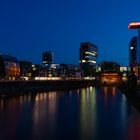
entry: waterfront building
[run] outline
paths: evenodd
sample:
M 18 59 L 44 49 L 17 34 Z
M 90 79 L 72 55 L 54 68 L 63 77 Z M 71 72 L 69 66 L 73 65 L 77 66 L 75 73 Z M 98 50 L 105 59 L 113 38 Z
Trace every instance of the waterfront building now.
M 49 68 L 49 76 L 54 77 L 59 77 L 59 69 L 60 65 L 58 64 L 51 64 Z
M 54 63 L 54 53 L 51 51 L 47 51 L 43 53 L 42 56 L 42 64 L 45 65 L 49 65 Z
M 20 67 L 20 77 L 29 77 L 27 78 L 31 77 L 32 71 L 32 62 L 28 61 L 19 61 Z
M 81 72 L 83 77 L 90 77 L 94 76 L 94 75 L 96 71 L 96 67 L 98 54 L 98 50 L 97 46 L 91 43 L 87 42 L 84 42 L 80 44 L 80 64 Z
M 64 64 L 60 64 L 59 69 L 59 73 L 60 77 L 67 78 L 65 77 L 69 78 L 67 77 L 72 78 L 77 78 L 75 77 L 80 78 L 81 76 L 80 67 L 77 65 L 70 64 L 66 64 L 62 63 Z
M 33 80 L 35 77 L 44 76 L 44 69 L 42 65 L 38 64 L 32 64 L 32 75 L 31 73 Z
M 138 80 L 139 79 L 140 81 L 140 22 L 133 22 L 129 24 L 128 28 L 131 29 L 136 29 L 138 32 L 136 44 L 136 54 L 135 52 L 136 58 L 136 65 L 133 69 L 135 69 L 134 72 L 136 75 Z M 130 66 L 132 67 L 132 65 Z M 131 69 L 132 72 L 132 68 Z
M 137 37 L 135 36 L 130 40 L 129 47 L 129 65 L 132 71 L 135 66 L 136 68 L 137 62 L 137 58 L 136 60 L 137 52 Z
M 0 55 L 0 79 L 10 80 L 14 80 L 18 78 L 19 78 L 20 74 L 20 66 L 18 61 L 16 57 L 9 55 Z
M 117 63 L 112 61 L 108 62 L 104 61 L 105 62 L 102 62 L 99 64 L 101 68 L 101 72 L 103 73 L 104 72 L 120 72 L 120 65 Z
M 101 69 L 100 73 L 101 71 L 101 75 L 100 79 L 101 77 L 101 82 L 105 84 L 115 84 L 121 82 L 122 78 L 121 79 L 120 66 L 118 63 L 112 61 L 108 62 L 104 61 L 105 62 L 101 62 L 99 65 Z

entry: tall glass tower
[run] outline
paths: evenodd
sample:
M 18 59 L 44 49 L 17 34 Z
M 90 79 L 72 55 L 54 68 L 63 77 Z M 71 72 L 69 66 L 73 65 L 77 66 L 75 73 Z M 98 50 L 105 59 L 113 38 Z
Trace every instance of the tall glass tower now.
M 140 81 L 140 22 L 134 22 L 130 23 L 128 28 L 130 29 L 134 29 L 138 30 L 137 44 L 136 49 L 136 55 L 135 53 L 136 57 L 136 62 L 135 73 L 137 77 L 137 79 L 139 79 Z M 132 71 L 132 67 L 131 65 L 131 69 Z
M 54 53 L 50 51 L 47 51 L 43 53 L 42 56 L 42 62 L 44 65 L 53 64 L 54 62 Z
M 80 44 L 80 66 L 83 78 L 84 77 L 92 77 L 94 74 L 96 70 L 97 58 L 98 54 L 98 50 L 97 46 L 91 43 L 87 42 L 84 42 Z
M 130 23 L 128 28 L 131 29 L 137 29 L 138 31 L 137 43 L 136 52 L 136 61 L 137 65 L 140 65 L 140 22 L 134 22 Z
M 136 59 L 137 53 L 137 37 L 136 36 L 132 37 L 132 39 L 130 40 L 129 47 L 129 66 L 132 68 L 136 66 L 137 62 L 137 57 Z

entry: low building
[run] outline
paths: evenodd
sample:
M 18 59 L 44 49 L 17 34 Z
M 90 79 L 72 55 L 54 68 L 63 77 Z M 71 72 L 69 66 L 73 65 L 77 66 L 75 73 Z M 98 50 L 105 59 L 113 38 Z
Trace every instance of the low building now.
M 9 55 L 0 55 L 0 79 L 10 80 L 14 80 L 19 78 L 20 76 L 20 66 L 18 61 L 16 57 Z
M 104 62 L 106 61 L 102 62 L 99 64 L 101 72 L 100 78 L 101 82 L 101 83 L 106 84 L 116 84 L 121 82 L 122 80 L 122 76 L 120 72 L 120 65 L 118 63 L 110 61 L 111 62 Z
M 80 68 L 78 65 L 68 64 L 60 64 L 59 69 L 59 73 L 60 77 L 70 77 L 68 78 L 72 77 L 70 78 L 74 77 L 73 78 L 79 77 L 80 79 L 81 75 Z
M 102 74 L 104 72 L 120 72 L 120 65 L 117 63 L 112 61 L 106 62 L 108 61 L 103 61 L 105 62 L 102 62 L 99 64 L 101 69 Z
M 20 67 L 20 77 L 31 77 L 32 71 L 32 63 L 29 61 L 19 61 Z
M 104 85 L 109 84 L 116 84 L 121 82 L 122 81 L 122 77 L 121 74 L 117 73 L 113 72 L 115 73 L 112 72 L 108 72 L 110 73 L 102 73 L 101 76 L 101 83 L 106 84 Z

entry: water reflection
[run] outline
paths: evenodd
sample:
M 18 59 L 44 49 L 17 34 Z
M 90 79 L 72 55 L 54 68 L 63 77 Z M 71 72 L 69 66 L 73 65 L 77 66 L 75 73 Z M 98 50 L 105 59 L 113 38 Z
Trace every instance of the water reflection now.
M 0 99 L 0 139 L 3 140 L 11 139 L 18 140 L 26 139 L 35 140 L 47 140 L 45 139 L 53 140 L 57 139 L 78 140 L 92 140 L 90 139 L 100 140 L 104 139 L 111 140 L 140 140 L 140 133 L 139 135 L 140 128 L 140 115 L 121 92 L 115 87 L 103 87 L 101 88 L 89 87 L 80 89 L 65 91 L 57 91 L 41 93 L 30 93 L 27 95 L 23 95 L 16 97 L 6 98 Z
M 35 100 L 33 112 L 33 139 L 39 138 L 37 139 L 44 137 L 45 133 L 44 131 L 47 131 L 46 134 L 49 134 L 48 138 L 53 138 L 53 132 L 55 129 L 56 119 L 57 99 L 56 92 L 49 92 L 47 93 L 41 93 L 37 94 L 37 97 L 36 95 Z M 40 133 L 38 133 L 40 130 L 41 128 L 42 132 Z
M 80 135 L 81 133 L 81 139 L 85 140 L 86 139 L 91 139 L 95 138 L 96 132 L 97 128 L 96 130 L 97 121 L 96 118 L 97 120 L 96 107 L 96 94 L 95 87 L 90 87 L 86 89 L 82 89 L 81 92 L 81 101 L 80 105 L 81 103 L 80 112 L 80 123 L 81 127 L 80 125 L 81 130 Z

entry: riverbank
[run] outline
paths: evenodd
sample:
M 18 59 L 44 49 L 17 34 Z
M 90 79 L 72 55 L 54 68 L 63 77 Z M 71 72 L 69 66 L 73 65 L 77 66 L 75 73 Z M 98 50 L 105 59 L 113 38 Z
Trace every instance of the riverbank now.
M 57 90 L 64 90 L 78 88 L 90 86 L 95 86 L 96 84 L 94 80 L 49 80 L 43 81 L 31 80 L 29 81 L 0 81 L 0 95 L 8 95 L 17 94 L 22 92 L 23 93 L 30 92 L 34 93 L 35 91 L 35 93 L 44 91 Z
M 125 84 L 121 84 L 123 85 L 119 86 L 119 89 L 124 93 L 127 98 L 136 108 L 140 113 L 140 85 L 137 85 L 133 87 L 129 87 L 129 86 Z

